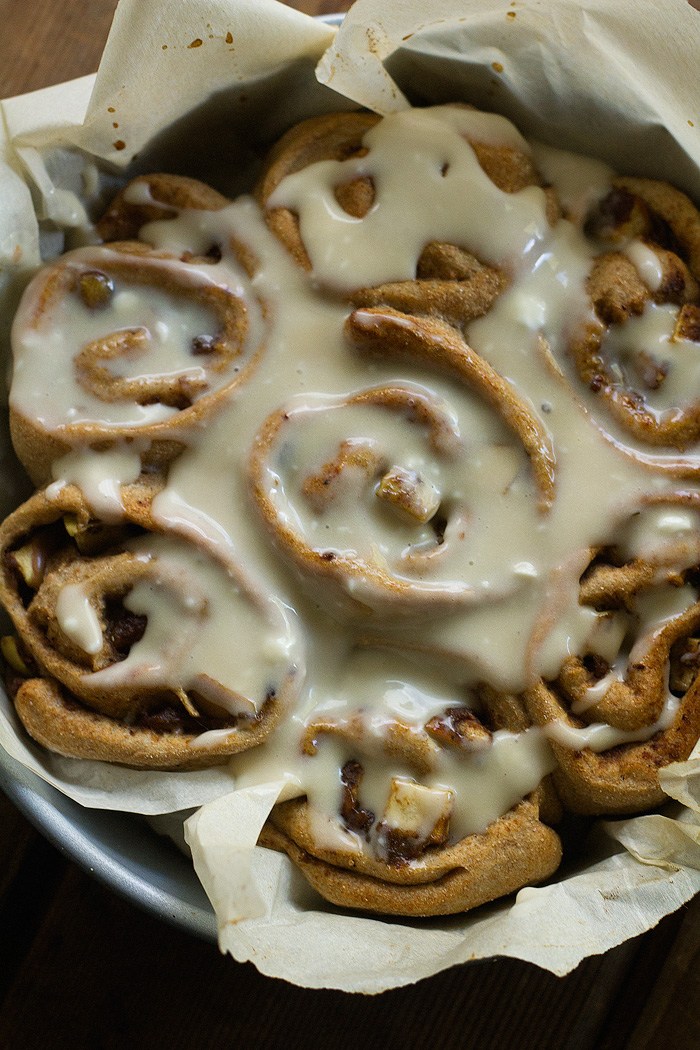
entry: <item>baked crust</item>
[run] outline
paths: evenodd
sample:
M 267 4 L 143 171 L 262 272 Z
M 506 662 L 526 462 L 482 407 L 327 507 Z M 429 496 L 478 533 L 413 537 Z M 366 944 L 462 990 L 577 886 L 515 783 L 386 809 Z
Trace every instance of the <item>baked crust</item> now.
M 101 681 L 99 673 L 119 665 L 144 634 L 148 618 L 130 613 L 122 602 L 138 583 L 161 582 L 162 571 L 129 549 L 129 541 L 145 530 L 162 530 L 152 515 L 152 497 L 163 481 L 147 475 L 143 484 L 132 484 L 123 490 L 125 520 L 113 526 L 96 521 L 77 486 L 66 486 L 50 500 L 44 490 L 35 494 L 0 526 L 0 599 L 11 618 L 19 640 L 15 649 L 18 664 L 7 678 L 19 717 L 33 738 L 62 755 L 121 763 L 140 768 L 198 768 L 227 761 L 232 755 L 262 743 L 283 718 L 298 689 L 296 670 L 293 665 L 257 711 L 234 712 L 241 698 L 226 685 L 209 679 L 186 691 L 134 676 L 122 681 Z M 57 611 L 60 594 L 69 586 L 79 586 L 89 602 L 100 631 L 100 646 L 89 653 L 64 632 Z M 252 616 L 258 602 L 242 575 L 237 585 L 241 594 L 248 594 Z
M 14 400 L 10 407 L 10 429 L 15 452 L 37 487 L 51 480 L 51 464 L 76 445 L 107 448 L 124 441 L 143 441 L 151 446 L 151 456 L 165 460 L 181 450 L 188 431 L 215 413 L 237 386 L 246 381 L 264 348 L 249 346 L 249 309 L 244 301 L 227 287 L 199 278 L 186 263 L 165 252 L 155 251 L 142 243 L 129 241 L 112 243 L 105 248 L 83 249 L 63 255 L 57 262 L 41 271 L 31 284 L 23 300 L 21 330 L 39 336 L 53 310 L 65 297 L 84 298 L 81 282 L 85 277 L 121 282 L 126 288 L 155 288 L 185 304 L 193 304 L 209 312 L 218 330 L 205 355 L 196 357 L 206 376 L 193 379 L 177 375 L 159 374 L 132 379 L 115 375 L 109 365 L 148 351 L 149 339 L 142 328 L 119 328 L 79 348 L 69 363 L 79 387 L 106 407 L 119 401 L 137 405 L 162 404 L 173 411 L 169 418 L 149 423 L 66 422 L 52 427 L 29 415 Z M 18 321 L 14 333 L 19 338 Z
M 586 326 L 572 340 L 570 352 L 578 376 L 610 415 L 631 437 L 651 448 L 673 448 L 684 451 L 700 439 L 700 401 L 688 390 L 688 400 L 671 411 L 659 412 L 649 402 L 653 392 L 664 386 L 670 365 L 661 355 L 637 349 L 631 364 L 622 369 L 605 348 L 612 333 L 624 334 L 626 323 L 642 314 L 649 304 L 680 306 L 679 318 L 674 338 L 700 341 L 700 213 L 687 196 L 666 183 L 645 178 L 615 178 L 611 192 L 588 218 L 588 231 L 605 250 L 594 260 L 587 282 L 588 293 L 599 323 Z M 640 242 L 656 258 L 660 274 L 657 287 L 653 289 L 643 280 L 634 262 L 619 249 L 633 239 Z M 696 473 L 696 465 L 686 472 Z
M 262 831 L 259 844 L 285 852 L 301 871 L 312 886 L 327 900 L 336 905 L 386 914 L 420 917 L 450 914 L 467 911 L 515 891 L 525 885 L 544 880 L 556 870 L 561 860 L 561 844 L 555 832 L 539 821 L 535 804 L 526 800 L 509 814 L 488 827 L 483 833 L 469 837 L 453 848 L 450 863 L 442 874 L 420 883 L 400 884 L 387 880 L 385 868 L 380 877 L 330 863 L 306 851 L 291 837 L 285 833 L 286 814 L 277 810 Z

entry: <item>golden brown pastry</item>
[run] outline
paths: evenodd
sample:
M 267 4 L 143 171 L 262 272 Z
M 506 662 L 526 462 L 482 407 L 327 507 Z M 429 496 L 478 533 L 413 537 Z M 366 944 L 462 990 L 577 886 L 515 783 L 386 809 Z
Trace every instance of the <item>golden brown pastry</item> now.
M 588 281 L 588 293 L 600 324 L 587 326 L 571 343 L 571 353 L 578 376 L 626 432 L 646 446 L 685 450 L 700 438 L 700 400 L 696 399 L 692 381 L 683 377 L 686 369 L 683 359 L 700 340 L 700 214 L 688 197 L 666 183 L 640 178 L 616 178 L 612 189 L 588 218 L 587 231 L 604 250 L 595 258 Z M 665 307 L 674 322 L 670 343 L 647 346 L 641 334 L 640 318 L 653 315 L 654 307 Z
M 554 783 L 566 807 L 576 812 L 594 814 L 634 814 L 664 802 L 658 776 L 659 768 L 688 758 L 700 734 L 700 594 L 698 573 L 700 537 L 695 531 L 685 541 L 646 551 L 613 547 L 596 552 L 580 582 L 580 603 L 599 614 L 597 628 L 587 651 L 567 657 L 555 682 L 540 681 L 525 693 L 525 704 L 534 724 L 549 728 L 558 767 L 554 774 Z M 674 505 L 655 504 L 639 512 L 639 516 L 684 508 L 683 500 Z
M 259 304 L 245 300 L 216 278 L 214 267 L 198 267 L 136 242 L 118 242 L 104 247 L 77 249 L 40 272 L 27 289 L 14 328 L 15 346 L 28 348 L 23 371 L 15 374 L 15 392 L 22 386 L 27 395 L 13 398 L 10 414 L 12 439 L 17 455 L 37 485 L 49 481 L 51 463 L 76 445 L 112 445 L 124 440 L 155 445 L 165 457 L 177 448 L 188 429 L 215 413 L 236 386 L 245 380 L 261 352 L 259 319 L 251 325 L 251 315 L 260 314 Z M 32 392 L 38 387 L 41 368 L 60 375 L 49 403 L 37 404 Z M 71 409 L 71 396 L 82 405 L 79 412 Z
M 116 196 L 96 225 L 97 232 L 103 241 L 110 242 L 138 239 L 142 229 L 147 223 L 176 217 L 184 210 L 202 210 L 217 211 L 227 206 L 231 201 L 206 184 L 191 178 L 163 173 L 157 173 L 135 177 Z M 208 252 L 203 253 L 203 257 L 213 262 L 220 253 L 215 244 Z
M 465 911 L 509 893 L 527 883 L 541 882 L 558 867 L 562 849 L 556 833 L 543 821 L 541 810 L 552 812 L 552 802 L 544 783 L 510 806 L 505 813 L 482 828 L 463 834 L 465 815 L 451 789 L 434 784 L 444 756 L 459 757 L 465 766 L 488 763 L 489 753 L 503 744 L 503 730 L 525 731 L 529 723 L 517 701 L 482 689 L 470 702 L 435 713 L 422 728 L 395 721 L 383 725 L 380 737 L 361 714 L 341 721 L 327 719 L 310 723 L 302 744 L 310 760 L 332 740 L 342 758 L 338 819 L 351 841 L 325 841 L 306 799 L 291 800 L 275 807 L 261 837 L 261 844 L 285 851 L 312 884 L 328 901 L 347 907 L 410 916 L 429 916 Z M 367 801 L 365 765 L 376 762 L 378 753 L 403 771 L 392 778 L 383 812 L 375 812 Z M 471 811 L 466 819 L 479 820 Z
M 116 524 L 97 521 L 76 486 L 66 486 L 49 498 L 40 491 L 5 521 L 0 531 L 1 571 L 0 596 L 18 634 L 4 640 L 11 696 L 22 721 L 32 737 L 59 754 L 158 769 L 196 768 L 226 761 L 231 755 L 260 743 L 282 719 L 298 686 L 293 634 L 282 610 L 254 590 L 243 576 L 177 537 L 145 531 L 155 526 L 150 511 L 149 478 L 124 491 L 125 516 Z M 265 661 L 267 671 L 256 680 L 226 641 L 231 631 L 248 644 L 247 657 L 281 637 L 289 643 L 274 659 Z

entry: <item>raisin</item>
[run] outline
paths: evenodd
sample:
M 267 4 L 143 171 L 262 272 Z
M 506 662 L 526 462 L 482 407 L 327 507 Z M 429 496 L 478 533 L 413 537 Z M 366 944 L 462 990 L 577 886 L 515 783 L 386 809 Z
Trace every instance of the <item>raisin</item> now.
M 80 297 L 85 305 L 92 310 L 104 308 L 110 304 L 114 291 L 114 283 L 108 275 L 100 271 L 85 271 L 80 277 L 78 283 L 78 289 Z
M 191 342 L 191 353 L 196 356 L 201 356 L 211 354 L 218 350 L 218 343 L 216 338 L 208 335 L 198 335 L 193 338 Z
M 361 807 L 358 798 L 359 785 L 363 774 L 363 768 L 357 760 L 350 760 L 342 767 L 340 778 L 343 788 L 343 794 L 341 806 L 341 815 L 346 826 L 351 830 L 368 833 L 375 820 L 374 813 Z
M 147 617 L 129 611 L 119 602 L 108 602 L 105 611 L 107 623 L 105 634 L 107 641 L 121 658 L 126 658 L 132 646 L 142 638 L 146 629 Z
M 610 671 L 610 665 L 601 655 L 594 653 L 589 653 L 584 656 L 582 662 L 584 667 L 594 678 L 600 680 Z
M 159 734 L 172 733 L 180 735 L 185 733 L 188 720 L 185 712 L 168 705 L 142 712 L 137 717 L 136 724 L 138 728 L 147 729 Z

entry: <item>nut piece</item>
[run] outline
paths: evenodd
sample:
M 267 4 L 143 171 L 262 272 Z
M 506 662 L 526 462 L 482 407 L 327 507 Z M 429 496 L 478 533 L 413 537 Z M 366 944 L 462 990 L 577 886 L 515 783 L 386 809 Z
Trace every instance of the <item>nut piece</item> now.
M 73 513 L 65 513 L 63 519 L 64 527 L 81 554 L 94 555 L 100 553 L 123 538 L 124 530 L 123 525 L 108 525 L 95 519 L 81 519 Z
M 442 714 L 434 716 L 425 726 L 427 733 L 444 746 L 449 746 L 467 750 L 474 750 L 486 748 L 490 745 L 492 737 L 490 730 L 466 707 L 452 707 L 445 710 Z
M 201 717 L 199 712 L 184 689 L 178 687 L 175 692 L 187 714 L 194 718 Z
M 11 565 L 17 570 L 28 587 L 37 591 L 43 580 L 46 569 L 45 551 L 38 542 L 30 542 L 8 554 L 8 559 Z
M 411 519 L 420 523 L 426 523 L 434 516 L 440 506 L 440 494 L 432 483 L 422 478 L 416 471 L 394 465 L 381 479 L 375 491 L 377 497 L 389 503 L 404 515 Z
M 672 648 L 671 655 L 669 678 L 669 688 L 676 695 L 684 695 L 693 684 L 700 670 L 700 639 L 692 636 L 676 643 Z
M 700 307 L 690 304 L 684 304 L 680 310 L 673 335 L 671 338 L 671 342 L 685 341 L 700 342 Z

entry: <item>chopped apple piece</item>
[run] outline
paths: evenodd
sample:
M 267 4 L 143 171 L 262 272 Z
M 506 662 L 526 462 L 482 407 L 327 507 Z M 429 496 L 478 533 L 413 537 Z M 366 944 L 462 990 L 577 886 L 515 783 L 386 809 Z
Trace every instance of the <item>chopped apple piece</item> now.
M 430 788 L 407 779 L 397 777 L 392 779 L 390 792 L 383 816 L 383 822 L 389 829 L 400 832 L 402 836 L 418 840 L 421 845 L 445 842 L 455 793 L 448 789 Z
M 693 684 L 700 670 L 700 638 L 690 637 L 676 644 L 671 652 L 669 679 L 669 688 L 677 695 L 684 695 Z

